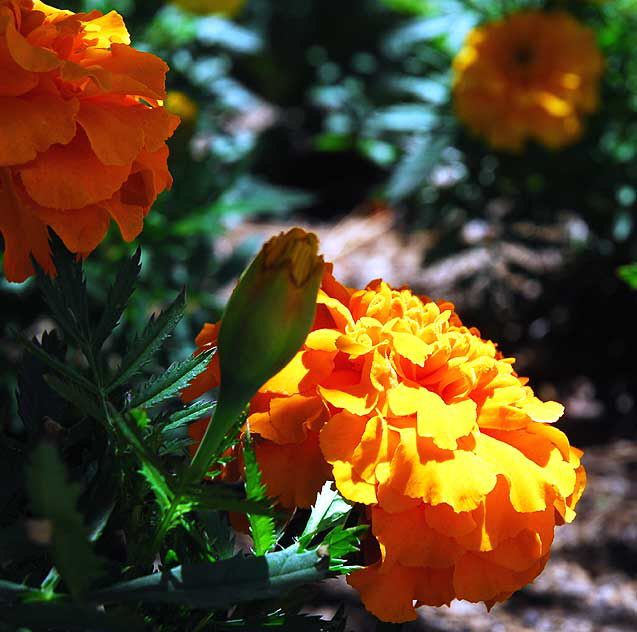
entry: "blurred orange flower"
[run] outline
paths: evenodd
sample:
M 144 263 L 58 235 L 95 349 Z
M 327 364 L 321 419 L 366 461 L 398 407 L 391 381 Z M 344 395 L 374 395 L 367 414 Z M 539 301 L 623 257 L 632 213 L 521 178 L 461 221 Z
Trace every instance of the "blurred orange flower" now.
M 456 113 L 473 133 L 486 139 L 494 148 L 515 151 L 521 150 L 527 140 L 533 140 L 555 150 L 575 141 L 582 134 L 582 117 L 598 108 L 598 85 L 603 66 L 603 58 L 597 45 L 595 33 L 567 13 L 524 10 L 476 28 L 468 36 L 464 46 L 453 62 L 454 78 L 453 90 Z
M 579 459 L 581 452 L 571 447 L 565 435 L 550 424 L 564 412 L 560 403 L 540 401 L 492 341 L 482 339 L 477 329 L 464 327 L 451 304 L 416 296 L 408 289 L 394 290 L 378 279 L 362 290 L 349 289 L 335 281 L 328 267 L 318 294 L 316 320 L 301 350 L 289 364 L 261 388 L 252 401 L 248 420 L 252 434 L 257 436 L 257 456 L 268 491 L 286 507 L 310 507 L 324 481 L 332 476 L 343 497 L 368 506 L 367 514 L 379 553 L 366 568 L 349 575 L 349 582 L 358 589 L 367 608 L 383 620 L 398 622 L 416 618 L 413 604 L 442 605 L 456 598 L 493 604 L 506 598 L 538 575 L 548 558 L 555 526 L 574 519 L 574 507 L 585 486 L 585 474 Z M 218 366 L 214 365 L 185 392 L 185 399 L 193 399 L 218 383 Z M 201 349 L 216 343 L 217 325 L 206 325 L 196 341 Z M 198 439 L 205 422 L 193 428 L 193 438 Z
M 172 180 L 166 165 L 168 150 L 165 143 L 180 121 L 164 109 L 166 63 L 154 56 L 131 48 L 129 35 L 120 16 L 114 11 L 104 15 L 97 11 L 76 14 L 48 6 L 38 0 L 0 0 L 0 205 L 0 228 L 5 242 L 4 271 L 8 280 L 22 281 L 33 273 L 30 254 L 49 272 L 53 272 L 48 243 L 47 226 L 55 230 L 71 251 L 85 256 L 102 241 L 111 219 L 115 219 L 125 240 L 131 241 L 141 232 L 144 217 L 160 192 L 171 186 Z

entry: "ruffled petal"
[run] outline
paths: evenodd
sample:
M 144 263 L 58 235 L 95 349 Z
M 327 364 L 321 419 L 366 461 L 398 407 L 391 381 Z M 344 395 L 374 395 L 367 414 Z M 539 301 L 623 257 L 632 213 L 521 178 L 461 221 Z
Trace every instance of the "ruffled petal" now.
M 423 440 L 417 440 L 415 429 L 403 429 L 401 433 L 401 440 L 394 454 L 391 464 L 391 475 L 389 483 L 395 491 L 399 491 L 412 498 L 420 498 L 424 501 L 433 505 L 444 503 L 448 504 L 456 511 L 468 511 L 476 508 L 482 500 L 493 488 L 496 482 L 496 472 L 486 461 L 469 451 L 443 451 Z
M 21 175 L 25 188 L 32 199 L 43 207 L 62 209 L 78 209 L 110 199 L 129 177 L 130 165 L 125 166 L 105 165 L 101 163 L 90 147 L 88 140 L 84 134 L 77 134 L 72 142 L 63 146 L 57 144 L 44 153 L 38 155 L 36 159 L 21 167 Z
M 300 444 L 292 444 L 280 445 L 265 441 L 258 441 L 255 446 L 256 454 L 261 471 L 263 481 L 267 488 L 268 495 L 278 500 L 284 507 L 295 507 L 308 508 L 314 504 L 318 493 L 324 484 L 330 477 L 330 468 L 325 462 L 320 451 L 317 432 L 309 432 L 305 441 Z
M 18 165 L 32 161 L 38 154 L 47 150 L 56 144 L 65 145 L 71 141 L 75 135 L 76 130 L 75 117 L 79 106 L 76 98 L 66 101 L 54 95 L 29 95 L 22 97 L 0 97 L 0 167 Z

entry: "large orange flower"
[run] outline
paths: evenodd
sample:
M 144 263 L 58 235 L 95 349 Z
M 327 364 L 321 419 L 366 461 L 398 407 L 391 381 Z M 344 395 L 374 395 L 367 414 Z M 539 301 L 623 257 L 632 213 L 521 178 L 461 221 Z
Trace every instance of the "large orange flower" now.
M 131 48 L 129 35 L 120 16 L 115 12 L 104 15 L 97 11 L 76 14 L 48 6 L 38 0 L 0 0 L 0 207 L 0 228 L 5 242 L 4 271 L 8 280 L 21 281 L 33 273 L 30 254 L 48 271 L 53 273 L 48 244 L 47 226 L 55 230 L 71 251 L 84 255 L 93 250 L 103 238 L 111 219 L 115 219 L 125 240 L 133 240 L 141 231 L 144 217 L 159 194 L 173 183 L 166 165 L 168 151 L 165 143 L 180 121 L 162 107 L 166 64 L 155 56 Z
M 306 342 L 291 363 L 262 387 L 252 401 L 248 420 L 252 433 L 258 435 L 257 455 L 269 493 L 286 506 L 308 507 L 330 473 L 343 497 L 368 506 L 367 514 L 379 551 L 366 568 L 351 575 L 348 581 L 358 589 L 367 608 L 383 620 L 399 622 L 415 618 L 414 604 L 441 605 L 457 598 L 491 604 L 504 599 L 536 577 L 547 561 L 555 525 L 574 519 L 574 507 L 586 484 L 579 451 L 571 447 L 565 435 L 550 424 L 564 412 L 561 404 L 540 401 L 512 368 L 513 360 L 502 356 L 492 342 L 481 338 L 477 330 L 464 327 L 451 304 L 416 296 L 408 289 L 393 290 L 381 281 L 373 281 L 365 290 L 354 290 L 338 284 L 327 270 L 318 296 L 316 320 Z M 184 397 L 191 400 L 219 382 L 215 364 L 190 387 Z M 206 325 L 197 340 L 200 349 L 215 343 L 217 326 Z M 194 438 L 203 430 L 203 424 L 194 429 Z
M 545 12 L 537 10 L 524 10 L 476 28 L 468 36 L 463 48 L 454 60 L 454 102 L 458 116 L 474 134 L 484 137 L 496 149 L 520 150 L 527 140 L 533 140 L 555 149 L 573 142 L 582 134 L 582 116 L 595 110 L 598 104 L 598 83 L 604 61 L 595 40 L 595 33 L 565 12 Z

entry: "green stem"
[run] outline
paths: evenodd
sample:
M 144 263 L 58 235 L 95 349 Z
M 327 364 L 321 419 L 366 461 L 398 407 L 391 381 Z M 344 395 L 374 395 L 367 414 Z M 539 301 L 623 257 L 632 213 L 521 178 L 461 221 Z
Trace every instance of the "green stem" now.
M 217 453 L 224 439 L 244 409 L 245 403 L 224 399 L 222 392 L 220 398 L 217 402 L 214 415 L 206 430 L 191 464 L 185 475 L 189 484 L 202 480 L 208 470 L 212 459 L 218 455 Z
M 184 494 L 190 486 L 202 480 L 209 468 L 211 462 L 216 456 L 224 438 L 242 412 L 245 404 L 227 400 L 222 397 L 217 402 L 215 412 L 200 444 L 194 458 L 189 467 L 183 474 L 171 504 L 160 523 L 151 544 L 150 554 L 154 555 L 159 549 L 162 541 L 174 518 Z

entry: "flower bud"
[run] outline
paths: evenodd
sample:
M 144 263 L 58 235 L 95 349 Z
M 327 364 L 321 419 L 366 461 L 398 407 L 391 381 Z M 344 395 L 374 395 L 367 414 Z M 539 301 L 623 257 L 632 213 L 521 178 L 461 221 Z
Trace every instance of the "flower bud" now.
M 209 464 L 221 448 L 224 436 L 228 433 L 250 399 L 263 384 L 287 365 L 304 342 L 314 320 L 318 290 L 323 274 L 324 261 L 318 254 L 318 240 L 316 236 L 299 228 L 294 228 L 269 240 L 242 275 L 230 298 L 224 313 L 218 337 L 219 370 L 221 378 L 219 395 L 214 417 L 205 432 L 189 470 L 189 478 L 193 481 L 203 478 Z
M 281 370 L 294 356 L 304 341 L 313 322 L 316 306 L 316 298 L 323 272 L 323 258 L 317 255 L 318 241 L 315 235 L 298 228 L 294 228 L 269 240 L 241 277 L 226 307 L 219 333 L 218 343 L 221 381 L 220 399 L 232 398 L 246 403 L 267 380 Z

